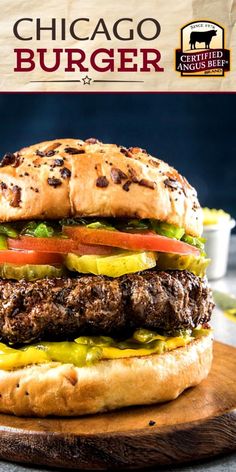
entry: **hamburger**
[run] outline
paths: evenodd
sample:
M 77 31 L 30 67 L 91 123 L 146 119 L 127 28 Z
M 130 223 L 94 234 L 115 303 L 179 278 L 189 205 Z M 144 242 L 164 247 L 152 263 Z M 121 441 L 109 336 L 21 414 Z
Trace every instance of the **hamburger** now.
M 209 323 L 213 307 L 212 297 L 205 275 L 208 260 L 204 252 L 204 242 L 201 238 L 202 226 L 202 215 L 196 191 L 174 168 L 137 147 L 129 148 L 100 142 L 93 137 L 84 141 L 76 139 L 59 139 L 40 143 L 3 156 L 0 166 L 0 352 L 0 412 L 22 416 L 73 416 L 100 412 L 132 405 L 141 405 L 167 401 L 177 398 L 184 390 L 201 382 L 209 374 L 212 358 L 212 333 Z

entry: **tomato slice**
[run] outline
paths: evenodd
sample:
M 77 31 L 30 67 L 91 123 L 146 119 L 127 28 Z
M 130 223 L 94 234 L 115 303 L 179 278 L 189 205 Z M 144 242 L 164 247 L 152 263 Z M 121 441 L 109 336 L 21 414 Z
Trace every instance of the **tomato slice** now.
M 62 264 L 63 260 L 62 255 L 58 254 L 50 253 L 46 253 L 34 251 L 28 251 L 0 250 L 0 264 L 4 263 L 17 264 L 21 265 L 30 264 L 36 265 L 41 264 L 46 264 L 53 265 Z
M 89 244 L 104 245 L 132 250 L 146 250 L 179 254 L 192 254 L 198 256 L 200 255 L 199 250 L 195 247 L 181 241 L 163 236 L 157 235 L 159 234 L 148 232 L 144 233 L 127 233 L 118 231 L 114 231 L 102 229 L 97 230 L 88 228 L 81 226 L 64 226 L 63 229 L 64 233 L 81 244 Z
M 73 254 L 74 253 L 78 255 L 113 255 L 117 253 L 117 249 L 115 248 L 103 245 L 101 245 L 83 244 L 79 243 L 77 249 L 73 250 Z
M 21 236 L 18 238 L 8 238 L 8 245 L 9 249 L 32 250 L 40 252 L 55 253 L 66 253 L 71 252 L 78 246 L 78 242 L 74 241 L 70 239 L 54 238 L 55 237 L 49 238 L 39 238 L 28 236 Z
M 55 238 L 39 238 L 27 236 L 23 236 L 14 239 L 12 238 L 8 238 L 8 245 L 9 249 L 20 250 L 31 250 L 40 252 L 51 253 L 59 253 L 61 254 L 74 253 L 82 255 L 90 254 L 99 255 L 110 255 L 114 253 L 114 249 L 106 246 L 81 244 L 79 241 L 71 239 Z

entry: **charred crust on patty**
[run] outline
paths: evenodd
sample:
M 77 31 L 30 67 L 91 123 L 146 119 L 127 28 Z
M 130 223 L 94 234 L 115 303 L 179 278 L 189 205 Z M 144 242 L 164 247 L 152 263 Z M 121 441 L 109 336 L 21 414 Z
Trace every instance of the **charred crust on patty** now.
M 86 275 L 51 279 L 43 279 L 32 282 L 20 281 L 13 281 L 0 279 L 0 330 L 2 342 L 27 343 L 38 340 L 60 339 L 82 335 L 125 335 L 140 327 L 173 335 L 181 329 L 190 329 L 209 322 L 214 305 L 211 291 L 205 280 L 198 277 L 187 271 L 167 271 L 149 270 L 140 273 L 124 275 L 116 279 L 103 276 Z

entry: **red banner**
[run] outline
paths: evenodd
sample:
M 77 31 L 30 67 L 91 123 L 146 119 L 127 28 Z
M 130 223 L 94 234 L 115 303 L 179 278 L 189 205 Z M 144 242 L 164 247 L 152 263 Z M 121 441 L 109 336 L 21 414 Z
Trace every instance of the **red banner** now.
M 215 69 L 221 69 L 224 71 L 229 71 L 230 55 L 230 51 L 227 49 L 212 49 L 195 52 L 185 52 L 179 49 L 176 52 L 176 70 L 182 73 L 197 73 Z

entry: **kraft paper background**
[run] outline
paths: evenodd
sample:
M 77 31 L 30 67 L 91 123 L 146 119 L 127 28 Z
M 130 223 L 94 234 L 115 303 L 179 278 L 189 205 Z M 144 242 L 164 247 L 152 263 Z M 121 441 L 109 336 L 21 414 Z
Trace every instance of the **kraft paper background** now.
M 65 1 L 53 0 L 1 0 L 0 57 L 0 91 L 79 91 L 83 92 L 108 91 L 206 91 L 236 91 L 236 0 L 116 0 L 69 0 Z M 87 73 L 80 72 L 66 73 L 62 70 L 66 62 L 62 62 L 60 71 L 48 74 L 38 69 L 29 73 L 14 73 L 15 59 L 13 49 L 21 47 L 34 49 L 39 48 L 82 48 L 89 54 L 93 50 L 100 47 L 111 48 L 125 47 L 136 48 L 147 47 L 159 49 L 162 54 L 161 65 L 166 70 L 162 73 L 152 72 L 146 73 L 137 72 L 116 73 L 99 73 L 92 70 Z M 46 38 L 40 41 L 20 41 L 15 38 L 12 31 L 13 25 L 16 20 L 24 17 L 44 19 L 45 26 L 49 25 L 51 17 L 65 18 L 70 22 L 79 17 L 87 17 L 91 19 L 89 25 L 85 24 L 86 31 L 91 34 L 99 18 L 103 17 L 109 29 L 118 18 L 125 17 L 134 18 L 134 24 L 146 17 L 154 17 L 160 22 L 162 29 L 160 36 L 155 41 L 144 41 L 136 36 L 134 41 L 120 41 L 112 37 L 112 41 L 106 41 L 102 35 L 98 35 L 94 41 L 75 41 L 69 35 L 66 41 L 52 41 Z M 193 20 L 209 20 L 221 24 L 225 29 L 225 47 L 231 49 L 231 71 L 226 73 L 224 77 L 181 77 L 179 73 L 175 71 L 175 49 L 180 47 L 180 30 L 182 26 Z M 92 77 L 91 85 L 83 85 L 83 83 L 34 83 L 30 81 L 51 80 L 80 79 L 86 75 Z M 97 79 L 119 79 L 142 80 L 144 83 L 93 83 Z M 31 33 L 33 27 L 24 28 L 25 33 Z

